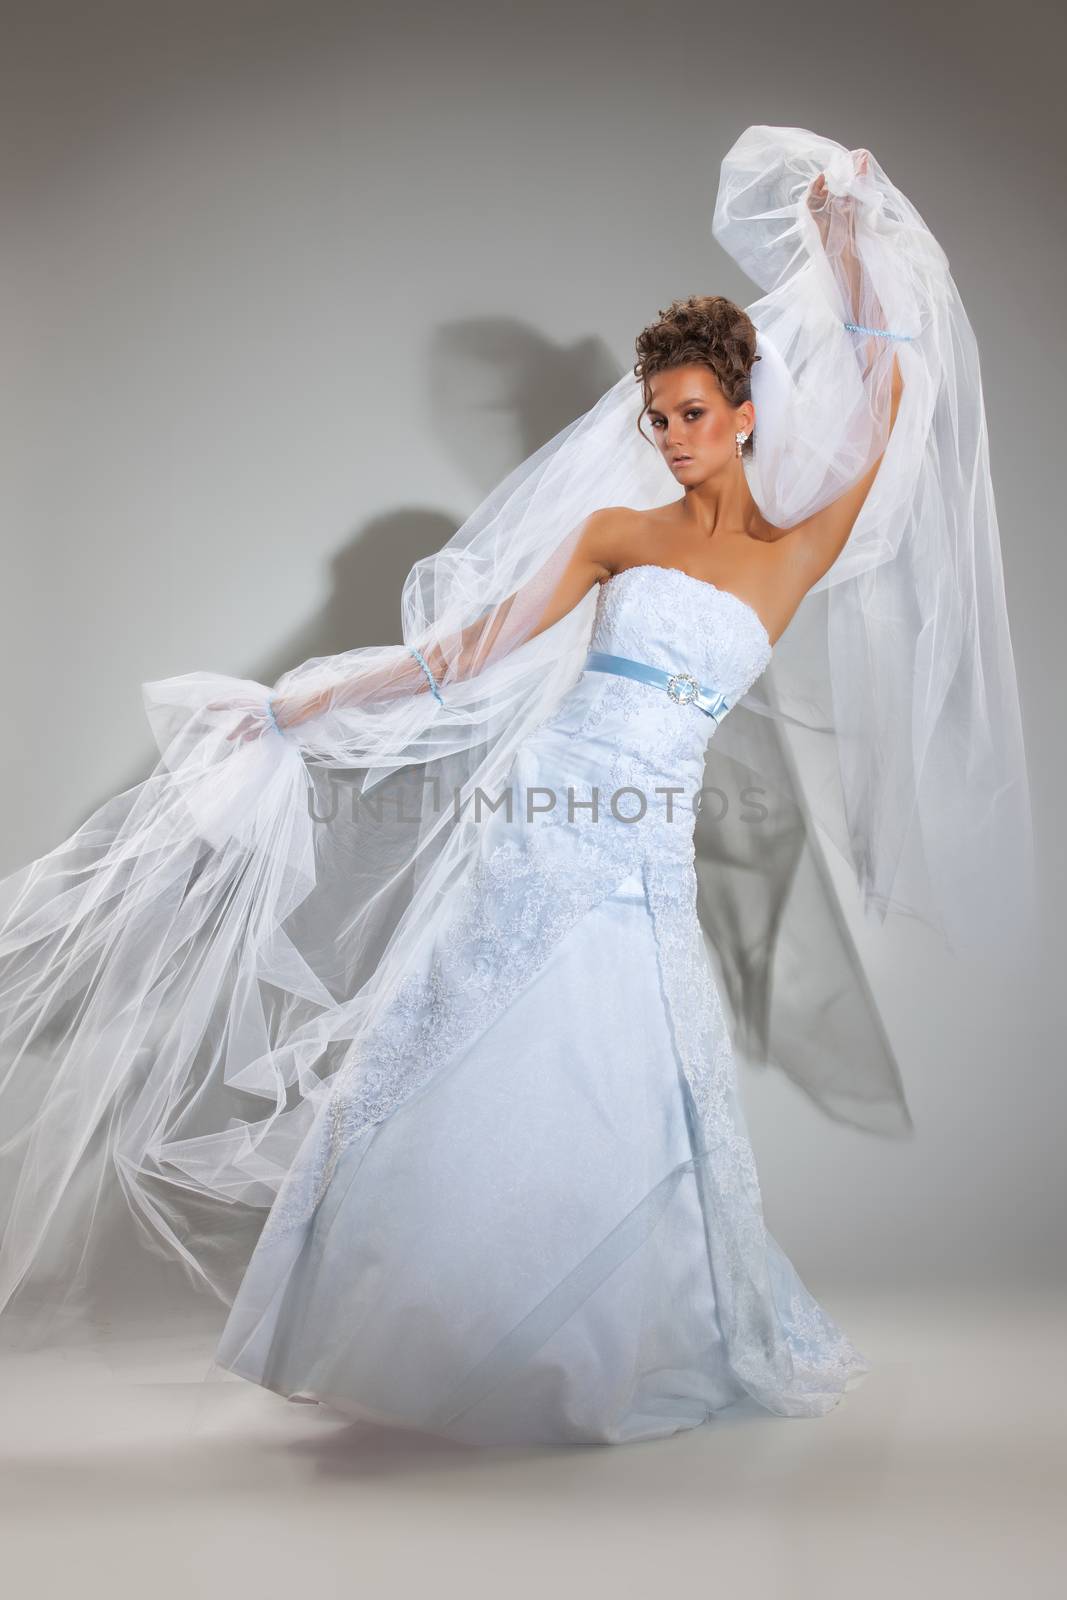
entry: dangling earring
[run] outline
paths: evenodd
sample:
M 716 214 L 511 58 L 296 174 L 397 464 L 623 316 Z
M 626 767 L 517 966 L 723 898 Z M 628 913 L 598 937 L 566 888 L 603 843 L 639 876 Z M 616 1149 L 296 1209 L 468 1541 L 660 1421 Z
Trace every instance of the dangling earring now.
M 742 447 L 748 436 L 743 432 L 739 432 L 735 435 L 736 441 L 736 455 L 739 460 L 742 456 Z

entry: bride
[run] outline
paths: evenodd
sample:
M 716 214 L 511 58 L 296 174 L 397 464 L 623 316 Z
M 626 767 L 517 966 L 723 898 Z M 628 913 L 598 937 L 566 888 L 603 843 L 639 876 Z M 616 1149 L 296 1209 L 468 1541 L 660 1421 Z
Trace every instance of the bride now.
M 227 1307 L 216 1364 L 285 1396 L 318 1400 L 352 1416 L 472 1442 L 624 1442 L 693 1427 L 741 1401 L 795 1417 L 823 1414 L 870 1370 L 866 1359 L 810 1293 L 767 1229 L 736 1081 L 735 1033 L 770 1058 L 774 937 L 745 937 L 757 873 L 781 883 L 775 927 L 798 923 L 813 1017 L 819 1011 L 811 903 L 792 888 L 818 822 L 852 866 L 867 914 L 917 917 L 959 951 L 995 952 L 1028 931 L 1034 914 L 1028 794 L 974 340 L 941 248 L 872 156 L 796 128 L 749 127 L 724 158 L 712 232 L 767 292 L 747 310 L 716 294 L 677 300 L 637 337 L 635 370 L 501 483 L 442 550 L 415 565 L 403 588 L 404 643 L 309 660 L 268 687 L 201 672 L 143 686 L 161 763 L 52 852 L 0 884 L 0 1086 L 7 1220 L 0 1263 L 0 1302 L 27 1321 L 91 1299 L 108 1197 L 121 1193 L 147 1245 L 177 1261 Z M 891 1104 L 873 1042 L 803 1031 L 797 1075 L 830 1113 L 885 1132 Z M 740 805 L 710 822 L 708 773 L 743 780 Z M 731 1026 L 708 945 L 712 941 L 736 1015 Z

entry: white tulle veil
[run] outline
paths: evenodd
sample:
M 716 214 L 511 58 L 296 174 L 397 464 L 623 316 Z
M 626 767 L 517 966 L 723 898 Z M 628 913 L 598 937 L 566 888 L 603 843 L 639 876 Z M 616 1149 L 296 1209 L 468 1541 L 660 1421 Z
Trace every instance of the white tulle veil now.
M 414 953 L 444 913 L 478 846 L 477 792 L 499 794 L 520 741 L 553 710 L 583 669 L 596 592 L 549 629 L 533 632 L 588 514 L 609 504 L 650 509 L 679 492 L 664 462 L 638 430 L 642 389 L 631 372 L 506 478 L 438 552 L 416 563 L 403 586 L 403 642 L 307 660 L 271 687 L 203 670 L 143 686 L 161 758 L 149 778 L 101 806 L 69 839 L 0 884 L 0 1131 L 6 1224 L 0 1266 L 0 1299 L 50 1304 L 83 1288 L 108 1200 L 121 1195 L 146 1242 L 228 1302 L 270 1204 L 342 1066 L 361 1074 L 366 1118 L 383 1119 L 436 1068 L 439 1040 L 400 1069 L 360 1058 L 361 1038 L 402 986 Z M 696 823 L 701 916 L 729 995 L 740 1047 L 754 1061 L 780 1064 L 833 1115 L 880 1132 L 910 1127 L 894 1060 L 821 863 L 821 836 L 838 846 L 869 916 L 919 918 L 962 955 L 1016 952 L 1035 916 L 1029 800 L 976 345 L 944 254 L 918 213 L 877 164 L 800 128 L 748 128 L 723 160 L 712 233 L 764 293 L 747 308 L 759 332 L 750 488 L 766 519 L 785 529 L 828 504 L 886 451 L 845 551 L 803 602 L 764 676 L 718 727 L 708 753 L 708 786 L 730 796 L 749 784 L 766 800 L 761 829 L 703 809 Z M 262 716 L 270 692 L 281 706 L 318 697 L 316 715 L 245 743 L 228 737 L 247 712 Z M 852 196 L 847 239 L 821 238 L 804 198 L 821 171 L 833 196 Z M 905 384 L 886 449 L 892 355 Z

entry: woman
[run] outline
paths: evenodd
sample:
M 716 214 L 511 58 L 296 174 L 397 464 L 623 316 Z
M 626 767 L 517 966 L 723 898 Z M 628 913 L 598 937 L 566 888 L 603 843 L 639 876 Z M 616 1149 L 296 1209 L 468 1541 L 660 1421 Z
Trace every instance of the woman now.
M 161 1242 L 229 1305 L 218 1364 L 283 1394 L 324 1400 L 349 1414 L 474 1442 L 620 1442 L 689 1428 L 747 1398 L 781 1415 L 825 1413 L 869 1366 L 813 1298 L 766 1229 L 724 1010 L 702 935 L 694 845 L 709 734 L 739 771 L 800 799 L 844 844 L 870 911 L 903 910 L 979 945 L 1030 923 L 1027 789 L 972 336 L 939 246 L 874 160 L 798 129 L 749 128 L 724 160 L 713 231 L 769 292 L 746 312 L 719 296 L 676 302 L 638 337 L 636 370 L 508 478 L 438 555 L 416 564 L 404 588 L 404 645 L 308 661 L 268 691 L 199 673 L 145 688 L 163 759 L 152 779 L 103 808 L 73 839 L 5 884 L 2 1008 L 16 1180 L 0 1290 L 49 1305 L 92 1239 L 100 1198 L 118 1183 L 150 1242 Z M 724 857 L 775 862 L 792 820 L 772 806 L 740 845 L 724 826 Z M 782 633 L 821 595 L 822 647 L 783 661 Z M 832 739 L 837 787 L 792 766 L 790 738 L 819 750 Z M 847 1098 L 850 1063 L 821 1080 L 828 1106 Z

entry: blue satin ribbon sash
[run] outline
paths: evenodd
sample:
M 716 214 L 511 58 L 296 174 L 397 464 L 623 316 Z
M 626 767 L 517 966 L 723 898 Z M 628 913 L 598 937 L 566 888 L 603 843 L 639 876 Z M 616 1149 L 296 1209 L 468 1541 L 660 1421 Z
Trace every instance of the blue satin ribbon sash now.
M 686 672 L 671 673 L 646 663 L 599 651 L 589 651 L 585 665 L 587 670 L 611 672 L 662 689 L 678 704 L 692 704 L 718 723 L 730 708 L 730 704 L 723 695 L 702 687 L 692 675 Z

